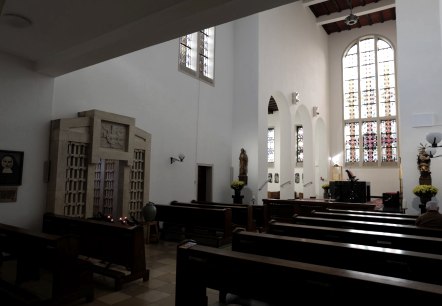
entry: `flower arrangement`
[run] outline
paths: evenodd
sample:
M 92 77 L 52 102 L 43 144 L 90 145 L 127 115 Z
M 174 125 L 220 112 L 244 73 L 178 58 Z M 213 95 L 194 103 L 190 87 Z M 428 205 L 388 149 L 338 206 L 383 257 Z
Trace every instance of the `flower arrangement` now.
M 231 188 L 237 190 L 241 190 L 244 186 L 245 185 L 244 181 L 237 180 L 233 180 L 231 183 Z
M 416 196 L 420 197 L 425 196 L 431 197 L 435 196 L 438 192 L 438 188 L 432 185 L 418 185 L 413 188 L 413 192 Z
M 321 186 L 323 189 L 329 189 L 330 187 L 329 183 L 326 183 Z

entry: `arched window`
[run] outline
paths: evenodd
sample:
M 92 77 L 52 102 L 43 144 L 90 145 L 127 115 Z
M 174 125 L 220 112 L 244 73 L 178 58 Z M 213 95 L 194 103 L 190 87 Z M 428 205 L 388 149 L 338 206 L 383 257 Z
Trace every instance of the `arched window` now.
M 344 159 L 346 165 L 363 166 L 375 166 L 396 165 L 398 157 L 397 112 L 395 69 L 395 53 L 391 44 L 386 40 L 377 36 L 367 36 L 359 39 L 350 46 L 343 56 L 343 105 L 345 154 Z

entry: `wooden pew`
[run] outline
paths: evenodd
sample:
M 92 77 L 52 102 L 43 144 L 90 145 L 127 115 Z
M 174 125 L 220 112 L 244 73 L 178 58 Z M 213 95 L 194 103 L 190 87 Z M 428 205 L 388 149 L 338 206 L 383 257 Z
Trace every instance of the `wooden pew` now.
M 355 297 L 361 297 L 365 303 L 369 302 L 378 303 L 380 296 L 393 296 L 396 303 L 407 303 L 414 298 L 434 300 L 442 298 L 442 286 L 438 285 L 398 278 L 295 261 L 197 245 L 189 242 L 178 245 L 177 254 L 176 285 L 175 306 L 208 306 L 206 290 L 208 288 L 231 293 L 246 298 L 254 299 L 269 303 L 275 306 L 287 305 L 288 301 L 306 300 L 310 303 L 324 302 L 340 304 Z
M 252 205 L 248 204 L 230 204 L 226 203 L 206 202 L 198 201 L 184 202 L 172 201 L 170 204 L 172 205 L 190 207 L 216 208 L 228 208 L 232 209 L 232 225 L 234 230 L 237 226 L 238 227 L 244 228 L 249 231 L 255 231 L 256 227 L 253 218 L 253 212 Z
M 310 215 L 312 211 L 326 211 L 327 208 L 343 209 L 350 210 L 368 210 L 373 211 L 377 205 L 370 203 L 359 203 L 339 202 L 320 200 L 287 200 L 267 199 L 263 199 L 263 215 L 264 231 L 266 231 L 268 222 L 271 220 L 275 220 L 285 222 L 289 222 L 294 214 L 303 215 Z
M 92 301 L 94 297 L 93 276 L 90 264 L 79 259 L 78 241 L 75 237 L 55 235 L 43 233 L 5 224 L 0 224 L 0 269 L 0 297 L 2 305 L 63 305 L 84 298 L 88 301 Z
M 379 216 L 359 214 L 342 213 L 322 211 L 312 211 L 311 216 L 322 218 L 327 218 L 347 220 L 354 220 L 374 222 L 385 223 L 401 224 L 414 225 L 416 220 L 412 218 L 407 218 L 392 216 L 394 217 L 388 216 Z
M 232 250 L 242 252 L 304 262 L 377 274 L 413 280 L 442 285 L 442 279 L 440 275 L 442 268 L 442 255 L 395 249 L 321 240 L 304 238 L 275 235 L 264 233 L 255 233 L 238 230 L 233 233 L 232 244 Z
M 43 218 L 43 232 L 62 235 L 73 235 L 79 238 L 79 243 L 80 255 L 90 261 L 93 265 L 93 272 L 113 278 L 115 281 L 115 290 L 122 289 L 123 284 L 140 278 L 146 281 L 149 279 L 149 271 L 146 267 L 144 240 L 144 230 L 141 225 L 131 226 L 115 223 L 57 215 L 52 213 L 46 213 Z
M 325 240 L 340 242 L 361 244 L 366 245 L 399 249 L 421 252 L 438 254 L 442 255 L 442 238 L 421 236 L 382 232 L 378 231 L 361 230 L 353 229 L 318 226 L 299 224 L 293 224 L 274 221 L 270 221 L 267 233 L 271 234 L 314 239 Z
M 307 216 L 294 216 L 291 223 L 319 226 L 343 228 L 354 229 L 377 231 L 410 235 L 425 236 L 442 238 L 442 229 L 418 227 L 414 225 L 398 224 L 374 222 L 353 220 L 344 220 L 338 219 L 322 218 Z
M 164 222 L 161 230 L 164 240 L 175 240 L 192 239 L 196 240 L 199 244 L 217 247 L 223 246 L 231 243 L 232 231 L 232 208 L 216 208 L 194 207 L 187 207 L 164 204 L 155 204 L 157 211 L 155 220 Z
M 353 210 L 346 210 L 330 208 L 327 208 L 326 211 L 329 212 L 338 213 L 359 214 L 367 215 L 382 216 L 398 217 L 415 219 L 420 215 L 413 214 L 397 213 L 393 212 L 377 211 L 373 211 Z

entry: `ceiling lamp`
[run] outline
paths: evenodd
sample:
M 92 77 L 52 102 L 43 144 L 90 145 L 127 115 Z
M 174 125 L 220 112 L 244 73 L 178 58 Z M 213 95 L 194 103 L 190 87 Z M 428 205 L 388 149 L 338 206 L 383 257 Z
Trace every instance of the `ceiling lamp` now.
M 350 15 L 345 18 L 345 24 L 349 26 L 355 25 L 358 21 L 359 17 L 353 14 L 352 11 L 352 7 L 351 0 L 349 0 L 347 1 L 350 8 Z

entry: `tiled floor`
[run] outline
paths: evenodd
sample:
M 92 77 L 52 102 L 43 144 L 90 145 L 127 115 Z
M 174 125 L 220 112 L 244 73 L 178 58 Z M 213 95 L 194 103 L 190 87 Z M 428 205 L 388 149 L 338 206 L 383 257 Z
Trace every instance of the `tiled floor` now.
M 72 306 L 106 306 L 110 305 L 119 306 L 170 306 L 175 305 L 175 287 L 176 265 L 176 258 L 177 242 L 160 241 L 159 243 L 153 243 L 146 245 L 146 260 L 147 266 L 150 271 L 150 277 L 148 281 L 144 282 L 140 279 L 123 285 L 123 289 L 119 291 L 113 291 L 113 280 L 103 276 L 95 275 L 95 298 L 93 302 L 87 303 L 83 300 L 72 304 Z M 208 289 L 207 292 L 210 306 L 221 306 L 222 304 L 218 303 L 218 291 Z

